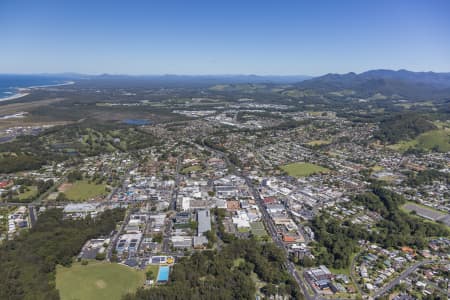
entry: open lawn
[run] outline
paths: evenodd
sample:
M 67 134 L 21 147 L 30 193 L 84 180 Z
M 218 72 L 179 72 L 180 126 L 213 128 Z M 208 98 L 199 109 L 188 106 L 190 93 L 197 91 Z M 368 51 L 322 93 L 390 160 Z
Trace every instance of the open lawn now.
M 145 281 L 145 272 L 135 270 L 126 266 L 112 263 L 108 263 L 89 261 L 88 265 L 84 266 L 79 263 L 75 263 L 69 268 L 58 266 L 56 274 L 56 287 L 59 291 L 62 300 L 120 300 L 123 295 L 127 293 L 136 291 L 136 289 L 143 285 Z
M 98 196 L 106 195 L 107 193 L 105 184 L 100 184 L 90 183 L 86 180 L 80 180 L 82 181 L 77 181 L 64 192 L 68 199 L 75 201 L 85 201 Z
M 246 233 L 250 231 L 250 229 L 245 227 L 240 227 L 239 229 L 238 227 L 238 232 L 242 233 Z
M 299 163 L 293 163 L 281 166 L 280 165 L 280 169 L 286 172 L 289 176 L 298 177 L 303 177 L 319 173 L 325 173 L 329 172 L 329 169 L 314 164 L 308 163 L 303 163 L 297 162 Z
M 188 173 L 202 170 L 202 167 L 198 165 L 194 165 L 192 166 L 187 167 L 183 169 L 182 169 L 181 173 L 184 174 L 188 174 Z
M 145 270 L 146 273 L 150 271 L 151 271 L 151 275 L 152 274 L 150 278 L 148 279 L 152 280 L 156 280 L 158 274 L 159 268 L 159 266 L 157 265 L 148 265 Z
M 331 140 L 314 140 L 307 143 L 307 144 L 311 146 L 316 146 L 327 145 L 331 143 Z
M 376 165 L 371 168 L 373 172 L 378 172 L 383 170 L 384 168 L 382 166 Z
M 430 150 L 434 149 L 440 152 L 446 152 L 450 151 L 450 129 L 446 128 L 446 129 L 435 130 L 429 131 L 419 135 L 418 137 L 412 140 L 406 141 L 402 141 L 398 143 L 388 146 L 392 149 L 403 152 L 411 148 L 415 148 L 423 150 Z
M 417 138 L 418 146 L 422 148 L 429 149 L 437 148 L 438 151 L 442 152 L 446 152 L 450 151 L 450 129 L 445 130 L 435 130 L 427 132 L 422 134 Z
M 28 199 L 37 195 L 37 186 L 28 186 L 30 187 L 26 187 L 26 189 L 24 193 L 20 193 L 19 196 L 18 195 L 20 201 Z

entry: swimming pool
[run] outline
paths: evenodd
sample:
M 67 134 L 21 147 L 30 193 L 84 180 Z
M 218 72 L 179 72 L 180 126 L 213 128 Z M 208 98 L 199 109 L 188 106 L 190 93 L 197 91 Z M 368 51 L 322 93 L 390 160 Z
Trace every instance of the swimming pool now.
M 161 266 L 159 269 L 158 275 L 157 278 L 157 282 L 160 283 L 166 282 L 168 281 L 170 268 L 169 266 Z

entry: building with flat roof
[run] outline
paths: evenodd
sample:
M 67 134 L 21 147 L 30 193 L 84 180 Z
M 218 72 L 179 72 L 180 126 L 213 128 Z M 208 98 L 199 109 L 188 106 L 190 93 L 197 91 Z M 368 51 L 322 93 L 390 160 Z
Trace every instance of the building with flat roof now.
M 116 250 L 119 255 L 120 255 L 124 252 L 129 252 L 127 253 L 133 252 L 137 252 L 139 244 L 140 244 L 142 237 L 142 233 L 135 233 L 131 234 L 125 234 L 121 235 L 116 246 Z
M 198 210 L 197 212 L 198 232 L 197 236 L 203 236 L 204 233 L 211 230 L 211 222 L 210 211 L 208 210 Z
M 323 265 L 320 266 L 316 268 L 313 268 L 307 271 L 306 273 L 310 278 L 316 282 L 318 281 L 325 280 L 331 280 L 329 279 L 333 278 L 333 274 L 330 272 L 328 268 Z
M 171 241 L 173 245 L 174 248 L 183 249 L 188 249 L 192 247 L 192 237 L 188 236 L 181 236 L 177 235 L 171 237 Z
M 90 217 L 95 217 L 97 214 L 97 205 L 96 205 L 89 203 L 70 203 L 65 206 L 63 210 L 65 216 L 73 218 L 84 218 L 88 215 L 92 216 Z
M 223 186 L 215 186 L 215 187 L 216 196 L 219 198 L 232 198 L 237 196 L 238 192 L 237 188 L 235 186 L 225 185 Z

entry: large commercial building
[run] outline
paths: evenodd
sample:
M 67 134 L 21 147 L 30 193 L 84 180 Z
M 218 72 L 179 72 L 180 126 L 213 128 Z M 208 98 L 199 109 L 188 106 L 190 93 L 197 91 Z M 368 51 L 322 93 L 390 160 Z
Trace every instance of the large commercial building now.
M 198 232 L 198 236 L 203 236 L 204 233 L 211 230 L 211 222 L 210 211 L 208 210 L 198 210 L 197 212 Z

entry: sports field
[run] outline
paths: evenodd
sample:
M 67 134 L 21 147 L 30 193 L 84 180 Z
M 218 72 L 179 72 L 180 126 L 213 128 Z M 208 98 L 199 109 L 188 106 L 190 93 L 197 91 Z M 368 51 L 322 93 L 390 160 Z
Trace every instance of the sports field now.
M 90 183 L 86 180 L 80 180 L 72 184 L 64 193 L 68 199 L 75 201 L 85 201 L 95 197 L 108 194 L 105 189 L 107 185 L 101 184 Z
M 251 224 L 250 222 L 251 232 L 251 233 L 257 237 L 263 237 L 268 235 L 266 231 L 262 222 L 252 222 Z
M 135 291 L 145 283 L 145 273 L 142 271 L 138 271 L 123 265 L 93 261 L 89 261 L 89 264 L 84 266 L 79 263 L 75 263 L 69 268 L 58 266 L 56 274 L 56 287 L 59 291 L 62 300 L 120 300 L 124 294 Z
M 302 163 L 298 162 L 300 163 L 293 163 L 281 166 L 281 170 L 285 171 L 289 176 L 298 177 L 303 177 L 319 173 L 326 173 L 330 171 L 329 169 L 314 164 L 308 163 Z

